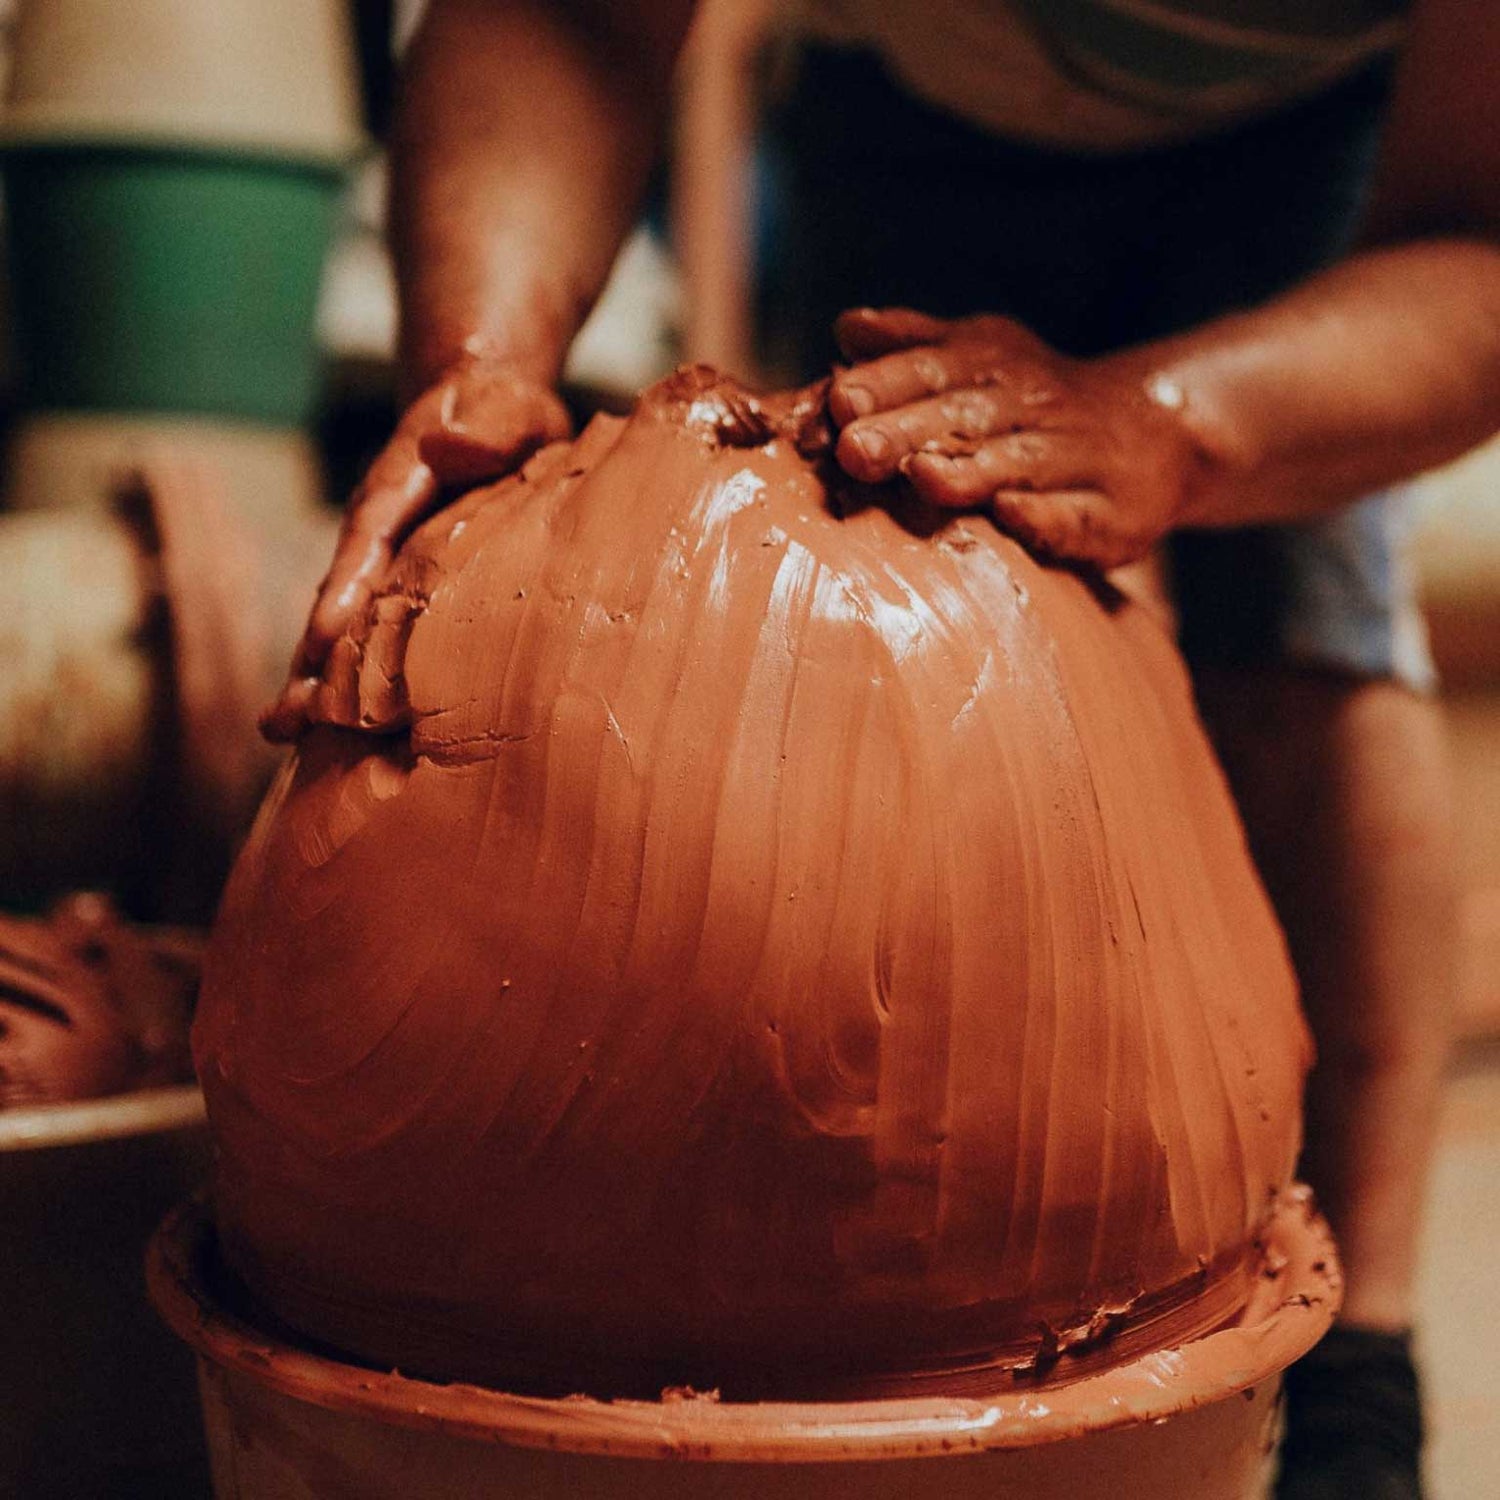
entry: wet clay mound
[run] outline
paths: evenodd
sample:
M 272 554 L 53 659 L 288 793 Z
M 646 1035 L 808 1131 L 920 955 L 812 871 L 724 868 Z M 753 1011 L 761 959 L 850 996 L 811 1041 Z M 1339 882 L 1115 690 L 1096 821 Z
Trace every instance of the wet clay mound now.
M 647 1394 L 681 1383 L 743 1397 L 993 1390 L 999 1369 L 1054 1380 L 1190 1337 L 1237 1314 L 1255 1273 L 1254 1237 L 1294 1165 L 1306 1044 L 1285 953 L 1172 647 L 1147 611 L 1102 586 L 1041 565 L 983 521 L 891 512 L 900 498 L 829 489 L 815 396 L 758 404 L 701 370 L 652 389 L 629 422 L 607 418 L 433 518 L 408 542 L 366 620 L 335 651 L 298 753 L 275 786 L 232 879 L 207 964 L 195 1051 L 220 1149 L 217 1205 L 227 1257 L 253 1293 L 304 1334 L 382 1365 L 533 1390 Z

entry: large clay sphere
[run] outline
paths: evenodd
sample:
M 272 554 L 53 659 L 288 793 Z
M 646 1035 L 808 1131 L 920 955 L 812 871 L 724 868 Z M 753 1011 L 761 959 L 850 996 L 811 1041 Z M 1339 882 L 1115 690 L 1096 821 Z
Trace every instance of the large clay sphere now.
M 839 488 L 816 446 L 816 411 L 755 403 L 699 370 L 650 391 L 629 422 L 608 417 L 434 517 L 409 540 L 369 614 L 333 654 L 308 732 L 268 800 L 230 884 L 207 966 L 195 1050 L 219 1146 L 217 1209 L 228 1263 L 282 1320 L 327 1345 L 410 1371 L 538 1390 L 646 1394 L 683 1382 L 736 1396 L 973 1390 L 1021 1375 L 1052 1379 L 1188 1337 L 1234 1316 L 1256 1271 L 1254 1236 L 1295 1161 L 1306 1043 L 1286 954 L 1173 648 L 1156 617 L 1099 581 L 1040 564 L 983 520 L 905 513 L 901 498 Z

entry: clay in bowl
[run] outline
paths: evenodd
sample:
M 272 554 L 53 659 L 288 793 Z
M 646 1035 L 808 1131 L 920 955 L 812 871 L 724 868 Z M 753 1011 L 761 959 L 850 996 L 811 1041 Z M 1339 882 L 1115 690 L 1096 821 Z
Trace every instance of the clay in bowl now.
M 122 919 L 104 895 L 81 891 L 60 901 L 45 918 L 0 915 L 0 1109 L 64 1103 L 191 1079 L 188 1032 L 198 984 L 202 935 L 189 929 L 138 926 Z

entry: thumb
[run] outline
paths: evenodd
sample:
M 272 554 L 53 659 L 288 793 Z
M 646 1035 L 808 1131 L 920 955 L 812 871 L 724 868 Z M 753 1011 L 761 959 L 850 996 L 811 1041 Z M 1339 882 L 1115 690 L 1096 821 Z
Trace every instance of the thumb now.
M 572 429 L 566 408 L 554 391 L 513 376 L 491 376 L 480 382 L 457 384 L 445 391 L 437 422 L 422 434 L 417 448 L 421 460 L 431 469 L 439 486 L 469 486 L 507 474 L 544 444 L 567 437 Z
M 907 308 L 880 309 L 861 307 L 848 310 L 839 316 L 834 325 L 835 338 L 846 359 L 857 362 L 900 350 L 944 341 L 950 331 L 950 323 Z

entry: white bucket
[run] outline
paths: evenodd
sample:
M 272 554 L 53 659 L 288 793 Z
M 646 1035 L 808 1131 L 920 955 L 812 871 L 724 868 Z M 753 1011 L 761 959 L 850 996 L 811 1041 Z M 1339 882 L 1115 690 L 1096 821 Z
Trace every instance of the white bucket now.
M 156 1500 L 196 1500 L 206 1492 L 207 1468 L 191 1388 L 191 1360 L 153 1315 L 145 1295 L 141 1262 L 147 1239 L 166 1208 L 205 1176 L 209 1152 L 201 1095 L 189 1084 L 70 1104 L 0 1111 L 0 1266 L 4 1266 L 5 1318 L 0 1354 L 0 1495 L 42 1500 L 149 1494 Z
M 348 160 L 362 144 L 351 33 L 344 0 L 30 0 L 21 0 L 15 26 L 9 97 L 0 127 L 3 142 L 110 140 L 209 145 L 336 161 Z
M 1340 1278 L 1330 1236 L 1303 1193 L 1280 1205 L 1267 1238 L 1265 1273 L 1241 1322 L 1182 1348 L 1150 1354 L 1105 1374 L 1038 1389 L 1005 1383 L 992 1399 L 909 1399 L 850 1403 L 734 1404 L 690 1394 L 657 1402 L 551 1400 L 407 1379 L 317 1355 L 235 1309 L 218 1267 L 214 1230 L 200 1205 L 186 1204 L 161 1226 L 148 1258 L 150 1293 L 169 1325 L 197 1351 L 200 1391 L 218 1500 L 486 1500 L 842 1500 L 909 1500 L 926 1495 L 951 1500 L 1161 1500 L 1251 1500 L 1264 1494 L 1269 1476 L 1281 1371 L 1322 1337 L 1338 1307 Z

